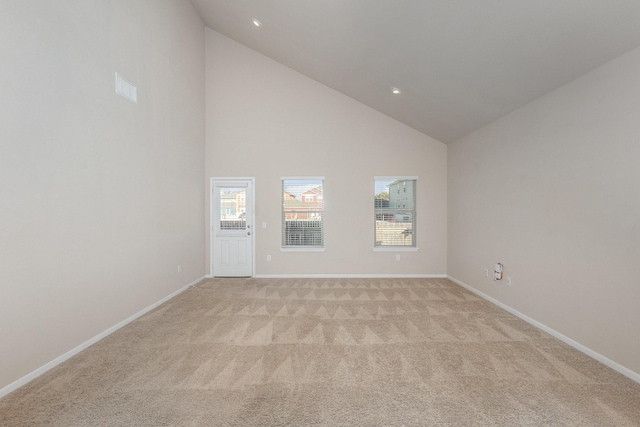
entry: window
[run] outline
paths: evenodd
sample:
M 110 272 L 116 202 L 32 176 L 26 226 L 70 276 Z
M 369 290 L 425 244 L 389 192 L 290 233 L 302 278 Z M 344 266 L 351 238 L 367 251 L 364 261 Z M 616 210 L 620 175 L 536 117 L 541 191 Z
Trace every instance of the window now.
M 416 193 L 417 177 L 374 177 L 374 226 L 375 234 L 374 248 L 379 248 L 391 247 L 396 249 L 401 247 L 410 248 L 416 248 Z
M 323 177 L 319 178 L 282 178 L 282 247 L 294 249 L 324 248 L 323 231 Z
M 218 218 L 220 222 L 220 230 L 243 230 L 246 226 L 246 188 L 239 188 L 225 187 L 219 189 L 219 193 L 216 200 L 218 212 Z

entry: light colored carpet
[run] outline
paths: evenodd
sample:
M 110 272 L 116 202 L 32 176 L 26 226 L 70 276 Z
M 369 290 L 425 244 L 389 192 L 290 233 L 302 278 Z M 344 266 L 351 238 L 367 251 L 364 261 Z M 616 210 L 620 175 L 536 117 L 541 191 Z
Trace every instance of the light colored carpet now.
M 441 426 L 640 426 L 640 385 L 630 380 L 445 279 L 207 279 L 8 396 L 0 401 L 0 426 Z

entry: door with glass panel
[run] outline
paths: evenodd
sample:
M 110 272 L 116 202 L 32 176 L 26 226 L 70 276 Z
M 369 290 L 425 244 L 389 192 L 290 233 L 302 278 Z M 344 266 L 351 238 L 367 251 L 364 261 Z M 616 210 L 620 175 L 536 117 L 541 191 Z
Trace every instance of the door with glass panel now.
M 212 179 L 212 210 L 211 214 L 212 230 L 212 276 L 217 277 L 252 277 L 253 271 L 253 179 Z

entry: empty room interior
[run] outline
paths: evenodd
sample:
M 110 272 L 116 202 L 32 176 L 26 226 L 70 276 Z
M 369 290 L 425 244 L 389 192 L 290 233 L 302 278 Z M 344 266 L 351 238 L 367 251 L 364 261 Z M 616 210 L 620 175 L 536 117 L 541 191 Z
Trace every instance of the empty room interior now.
M 634 0 L 426 1 L 196 0 L 7 0 L 0 9 L 0 425 L 394 425 L 549 425 L 640 426 L 640 3 Z

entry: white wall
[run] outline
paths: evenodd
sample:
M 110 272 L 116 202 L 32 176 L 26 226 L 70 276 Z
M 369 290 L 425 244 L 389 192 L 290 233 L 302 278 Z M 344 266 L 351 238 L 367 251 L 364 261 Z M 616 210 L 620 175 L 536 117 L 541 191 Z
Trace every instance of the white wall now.
M 337 92 L 255 52 L 207 28 L 206 32 L 207 70 L 206 177 L 243 176 L 256 177 L 256 226 L 266 221 L 267 229 L 256 228 L 256 274 L 446 274 L 446 146 Z M 398 263 L 393 252 L 373 252 L 373 178 L 378 175 L 418 175 L 418 252 L 402 252 Z M 281 176 L 325 176 L 325 253 L 281 253 Z M 272 262 L 265 261 L 268 254 L 272 256 Z
M 3 0 L 0 17 L 0 230 L 0 389 L 202 276 L 204 272 L 204 110 L 204 26 L 188 0 L 55 0 Z M 116 71 L 138 85 L 139 99 L 137 106 L 114 93 L 114 77 Z M 184 271 L 178 275 L 177 264 L 182 264 Z
M 449 206 L 448 274 L 633 371 L 640 372 L 640 50 L 636 49 L 449 146 L 448 158 Z M 504 262 L 506 276 L 512 276 L 513 286 L 483 278 L 483 268 L 492 269 L 495 262 Z

